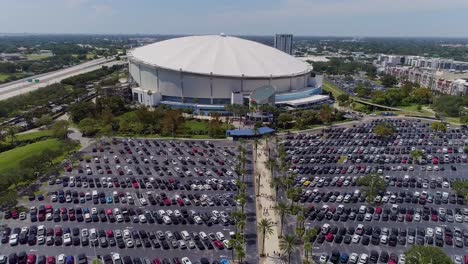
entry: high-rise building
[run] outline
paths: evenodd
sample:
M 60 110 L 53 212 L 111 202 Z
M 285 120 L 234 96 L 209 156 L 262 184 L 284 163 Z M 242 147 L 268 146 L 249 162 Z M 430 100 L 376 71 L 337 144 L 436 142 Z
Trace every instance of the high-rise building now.
M 286 53 L 291 55 L 292 54 L 293 42 L 293 35 L 291 34 L 276 34 L 274 40 L 274 47 Z

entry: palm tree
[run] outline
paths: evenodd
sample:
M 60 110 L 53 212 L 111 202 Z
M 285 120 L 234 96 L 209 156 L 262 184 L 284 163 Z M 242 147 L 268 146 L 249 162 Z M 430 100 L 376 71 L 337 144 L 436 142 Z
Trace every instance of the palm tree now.
M 274 208 L 274 210 L 276 210 L 280 216 L 280 222 L 281 220 L 280 227 L 280 237 L 282 237 L 283 229 L 284 219 L 287 214 L 289 214 L 290 210 L 289 206 L 285 203 L 283 202 L 279 202 Z
M 245 212 L 244 209 L 246 202 L 246 197 L 244 193 L 243 193 L 236 195 L 235 198 L 241 206 L 242 212 Z
M 270 235 L 272 235 L 274 230 L 273 229 L 274 224 L 273 223 L 270 219 L 263 219 L 258 223 L 257 228 L 261 233 L 262 235 L 262 254 L 260 255 L 264 256 L 265 254 L 265 239 Z
M 304 244 L 304 253 L 305 263 L 309 263 L 309 252 L 311 257 L 312 255 L 313 257 L 312 253 L 312 248 L 313 248 L 311 243 L 307 241 Z
M 282 238 L 281 239 L 279 242 L 279 247 L 282 253 L 288 255 L 288 263 L 291 263 L 291 253 L 297 249 L 298 244 L 298 240 L 295 234 L 291 235 L 288 235 Z
M 246 255 L 244 247 L 242 244 L 238 244 L 240 245 L 237 245 L 233 248 L 237 256 L 239 264 L 240 263 L 242 263 L 245 256 Z
M 244 240 L 244 231 L 246 223 L 246 221 L 244 220 L 240 220 L 236 222 L 236 229 L 238 229 L 242 236 L 242 240 Z
M 312 248 L 313 250 L 312 244 L 313 238 L 317 236 L 317 231 L 315 228 L 311 228 L 306 230 L 303 236 L 304 238 L 304 252 L 306 261 L 308 262 L 309 258 L 309 257 L 313 257 Z
M 270 187 L 275 189 L 275 200 L 277 200 L 277 196 L 278 196 L 279 189 L 282 189 L 284 186 L 282 178 L 278 177 L 274 177 L 271 179 L 270 186 Z
M 275 169 L 279 166 L 278 165 L 275 159 L 274 159 L 270 157 L 268 157 L 268 158 L 265 162 L 265 167 L 266 165 L 269 169 L 272 176 L 273 179 L 274 177 L 274 173 L 273 175 L 274 169 Z
M 235 248 L 239 246 L 239 245 L 242 246 L 243 242 L 240 236 L 241 235 L 237 233 L 229 240 L 229 244 L 232 249 L 231 251 L 233 263 L 235 259 L 234 253 L 235 251 Z

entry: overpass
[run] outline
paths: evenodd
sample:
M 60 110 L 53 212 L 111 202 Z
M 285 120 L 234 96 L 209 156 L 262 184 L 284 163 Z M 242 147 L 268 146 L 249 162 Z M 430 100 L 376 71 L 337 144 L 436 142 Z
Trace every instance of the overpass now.
M 367 101 L 359 99 L 355 97 L 351 97 L 351 99 L 355 102 L 356 102 L 367 105 L 383 109 L 391 111 L 405 111 L 399 108 L 391 107 L 379 104 L 374 103 Z
M 4 100 L 18 95 L 30 92 L 54 83 L 58 83 L 62 80 L 73 76 L 89 72 L 99 69 L 103 66 L 111 66 L 117 64 L 122 64 L 126 63 L 126 58 L 120 61 L 116 61 L 115 58 L 111 58 L 107 59 L 101 58 L 67 68 L 55 71 L 37 75 L 0 85 L 0 100 Z M 37 80 L 40 82 L 37 83 L 33 80 Z M 32 78 L 33 82 L 29 82 Z

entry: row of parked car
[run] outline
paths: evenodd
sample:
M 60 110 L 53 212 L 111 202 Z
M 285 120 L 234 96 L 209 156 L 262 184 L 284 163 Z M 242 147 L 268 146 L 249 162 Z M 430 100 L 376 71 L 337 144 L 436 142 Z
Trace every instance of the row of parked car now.
M 202 232 L 174 231 L 164 231 L 159 230 L 155 232 L 152 231 L 123 229 L 109 230 L 99 230 L 95 228 L 88 229 L 54 227 L 56 228 L 47 228 L 43 225 L 38 226 L 34 226 L 11 229 L 7 228 L 2 231 L 2 244 L 8 244 L 13 247 L 20 245 L 27 245 L 32 246 L 36 245 L 59 246 L 63 245 L 68 246 L 88 246 L 106 248 L 110 247 L 127 248 L 141 247 L 150 248 L 159 248 L 167 250 L 172 249 L 196 249 L 203 250 L 216 248 L 220 250 L 232 248 L 229 241 L 222 232 L 208 233 Z
M 127 207 L 117 208 L 119 207 L 106 209 L 102 208 L 73 207 L 68 209 L 64 207 L 54 209 L 50 204 L 45 205 L 39 205 L 39 208 L 31 207 L 29 214 L 32 222 L 40 221 L 38 222 L 49 221 L 60 222 L 73 221 L 90 223 L 93 222 L 101 222 L 120 223 L 124 222 L 129 223 L 154 224 L 179 225 L 177 224 L 188 225 L 203 225 L 211 226 L 217 224 L 225 226 L 235 225 L 235 220 L 231 216 L 229 212 L 213 210 L 211 213 L 184 209 L 178 210 L 143 210 L 139 208 Z M 26 220 L 26 212 L 19 213 L 19 220 Z M 5 213 L 6 220 L 12 215 L 18 214 L 14 211 Z

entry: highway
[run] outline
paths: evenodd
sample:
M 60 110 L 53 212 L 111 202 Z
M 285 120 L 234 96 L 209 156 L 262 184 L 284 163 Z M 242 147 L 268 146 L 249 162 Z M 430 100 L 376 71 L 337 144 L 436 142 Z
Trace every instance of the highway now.
M 73 76 L 88 72 L 99 69 L 103 66 L 111 66 L 117 64 L 122 64 L 126 63 L 126 60 L 117 61 L 113 58 L 105 59 L 106 58 L 101 58 L 63 69 L 47 73 L 37 75 L 0 85 L 0 100 L 4 100 L 18 95 L 30 92 L 54 83 L 58 83 L 62 80 Z M 41 82 L 37 83 L 33 82 L 31 83 L 27 81 L 29 79 L 38 80 Z

